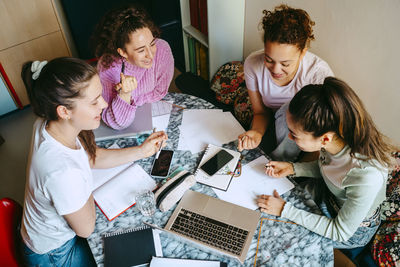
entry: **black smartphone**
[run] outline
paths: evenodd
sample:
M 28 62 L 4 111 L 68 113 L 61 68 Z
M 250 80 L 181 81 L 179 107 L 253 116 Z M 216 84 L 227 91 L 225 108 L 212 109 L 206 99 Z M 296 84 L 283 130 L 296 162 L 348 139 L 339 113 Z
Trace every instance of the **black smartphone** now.
M 162 177 L 167 177 L 169 173 L 170 168 L 174 152 L 175 151 L 169 150 L 161 150 L 158 159 L 154 160 L 151 172 L 151 176 Z
M 214 175 L 216 173 L 230 161 L 234 158 L 233 155 L 222 149 L 215 155 L 203 164 L 203 165 L 199 167 L 210 176 Z

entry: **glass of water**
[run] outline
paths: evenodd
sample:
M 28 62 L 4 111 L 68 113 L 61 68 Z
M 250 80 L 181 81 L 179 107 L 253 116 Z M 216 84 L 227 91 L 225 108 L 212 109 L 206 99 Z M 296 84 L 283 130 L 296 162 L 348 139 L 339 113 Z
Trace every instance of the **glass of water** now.
M 154 195 L 152 191 L 146 190 L 148 191 L 145 191 L 138 193 L 135 199 L 136 200 L 136 204 L 143 216 L 152 216 L 155 212 L 156 211 L 155 200 Z

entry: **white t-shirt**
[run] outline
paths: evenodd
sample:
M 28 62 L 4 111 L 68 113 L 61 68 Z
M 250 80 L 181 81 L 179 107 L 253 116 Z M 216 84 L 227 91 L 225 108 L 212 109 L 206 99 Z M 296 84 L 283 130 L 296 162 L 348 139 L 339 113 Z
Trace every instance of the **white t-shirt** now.
M 287 85 L 283 86 L 279 86 L 274 83 L 271 77 L 271 75 L 264 63 L 264 49 L 252 53 L 246 58 L 244 66 L 245 79 L 247 88 L 252 91 L 257 91 L 261 94 L 264 105 L 274 110 L 276 110 L 284 104 L 292 99 L 295 94 L 303 87 L 309 84 L 322 84 L 326 77 L 334 75 L 328 64 L 317 56 L 308 51 L 300 63 L 296 74 L 292 81 Z
M 46 123 L 43 119 L 39 119 L 34 123 L 30 155 L 28 160 L 27 171 L 27 180 L 25 190 L 25 197 L 21 233 L 23 239 L 26 245 L 33 251 L 39 254 L 43 254 L 61 246 L 67 241 L 74 237 L 75 233 L 69 226 L 63 216 L 77 211 L 82 208 L 89 198 L 92 192 L 92 176 L 88 156 L 77 138 L 76 142 L 79 149 L 74 150 L 63 145 L 54 139 L 45 129 Z

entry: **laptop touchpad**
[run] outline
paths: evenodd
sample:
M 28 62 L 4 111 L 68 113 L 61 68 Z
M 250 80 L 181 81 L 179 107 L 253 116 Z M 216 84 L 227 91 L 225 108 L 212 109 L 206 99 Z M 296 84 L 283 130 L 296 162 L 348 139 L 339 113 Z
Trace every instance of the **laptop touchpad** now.
M 221 202 L 217 201 L 212 198 L 209 198 L 203 210 L 205 214 L 210 215 L 210 217 L 225 219 L 229 219 L 230 216 L 233 208 L 231 205 L 221 205 Z

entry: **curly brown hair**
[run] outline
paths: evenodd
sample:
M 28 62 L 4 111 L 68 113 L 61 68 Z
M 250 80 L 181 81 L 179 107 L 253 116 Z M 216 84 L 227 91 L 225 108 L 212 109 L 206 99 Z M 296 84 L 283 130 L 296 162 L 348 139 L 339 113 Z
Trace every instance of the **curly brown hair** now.
M 139 29 L 148 28 L 156 39 L 160 36 L 160 30 L 151 19 L 145 9 L 138 5 L 129 5 L 109 11 L 100 21 L 97 25 L 91 39 L 92 47 L 94 47 L 94 52 L 96 57 L 101 58 L 101 63 L 105 68 L 109 68 L 116 59 L 120 57 L 117 51 L 118 47 L 125 51 L 125 45 L 130 42 L 130 34 Z
M 272 42 L 277 42 L 281 44 L 287 44 L 296 45 L 300 51 L 309 46 L 311 40 L 314 40 L 314 37 L 312 27 L 316 24 L 311 19 L 307 12 L 301 9 L 295 9 L 283 4 L 274 8 L 274 11 L 263 10 L 262 26 L 264 31 L 264 39 L 263 37 L 264 45 L 267 41 Z

